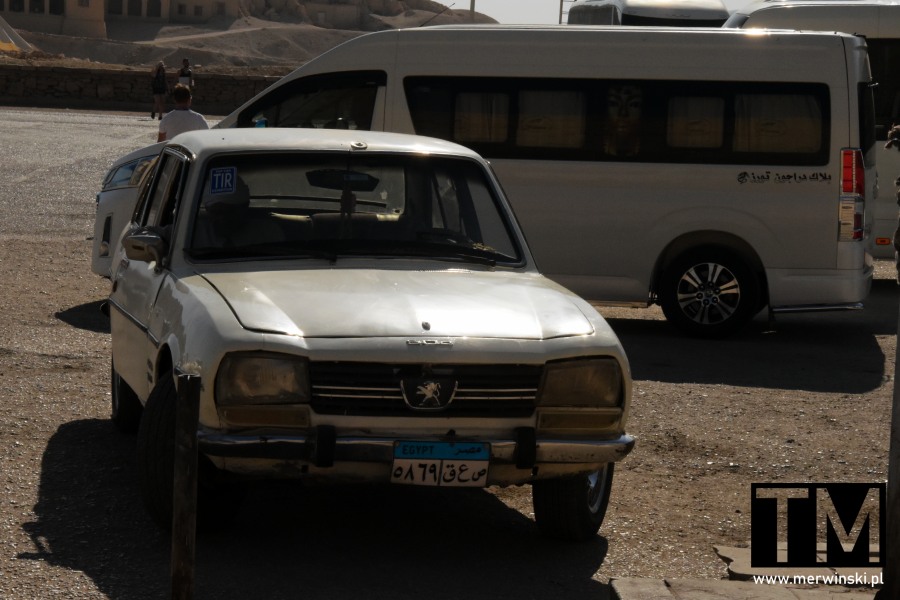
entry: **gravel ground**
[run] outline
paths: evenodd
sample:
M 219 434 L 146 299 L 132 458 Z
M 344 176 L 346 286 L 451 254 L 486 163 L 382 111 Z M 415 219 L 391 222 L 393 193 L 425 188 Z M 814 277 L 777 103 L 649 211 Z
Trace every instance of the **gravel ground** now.
M 198 545 L 197 598 L 531 598 L 604 599 L 610 577 L 724 578 L 727 570 L 713 547 L 747 545 L 750 535 L 750 483 L 755 482 L 880 482 L 886 479 L 898 308 L 891 263 L 880 263 L 872 295 L 864 312 L 781 316 L 772 327 L 762 314 L 748 329 L 732 339 L 712 342 L 679 338 L 656 309 L 603 309 L 630 355 L 635 383 L 629 430 L 638 439 L 635 451 L 617 469 L 611 506 L 600 536 L 590 543 L 571 545 L 546 542 L 537 536 L 532 520 L 528 487 L 445 494 L 384 488 L 309 490 L 275 486 L 253 490 L 231 529 L 202 537 Z M 108 421 L 109 325 L 99 311 L 108 283 L 89 272 L 89 255 L 96 187 L 110 162 L 118 156 L 153 140 L 156 124 L 143 115 L 3 109 L 0 114 L 0 271 L 6 279 L 0 290 L 0 555 L 0 598 L 161 598 L 168 594 L 169 541 L 154 529 L 139 505 L 132 473 L 134 438 L 118 434 Z

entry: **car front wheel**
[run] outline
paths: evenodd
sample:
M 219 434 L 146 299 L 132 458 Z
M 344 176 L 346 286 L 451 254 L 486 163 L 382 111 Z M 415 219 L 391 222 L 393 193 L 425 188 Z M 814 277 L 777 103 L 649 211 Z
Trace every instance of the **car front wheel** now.
M 116 370 L 114 363 L 111 367 L 111 419 L 114 425 L 121 431 L 125 433 L 137 433 L 141 419 L 143 408 L 136 394 L 124 381 Z
M 614 463 L 607 463 L 602 469 L 588 474 L 562 478 L 536 481 L 532 484 L 532 491 L 535 520 L 541 533 L 546 537 L 571 541 L 582 541 L 590 539 L 596 535 L 604 519 L 609 502 L 614 470 Z
M 177 395 L 174 377 L 170 374 L 160 379 L 147 401 L 138 431 L 136 457 L 139 491 L 149 516 L 162 530 L 171 530 L 173 506 Z M 218 471 L 202 454 L 198 459 L 197 508 L 197 528 L 208 531 L 218 529 L 232 518 L 243 498 L 243 489 L 218 480 Z
M 139 490 L 146 509 L 152 520 L 162 529 L 169 529 L 172 523 L 173 503 L 174 454 L 177 394 L 173 377 L 167 376 L 160 380 L 149 396 L 138 431 L 136 461 Z

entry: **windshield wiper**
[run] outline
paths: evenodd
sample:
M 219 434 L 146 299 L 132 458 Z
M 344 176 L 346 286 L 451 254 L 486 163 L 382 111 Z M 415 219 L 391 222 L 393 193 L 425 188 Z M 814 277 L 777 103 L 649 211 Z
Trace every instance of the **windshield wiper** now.
M 267 243 L 234 247 L 204 247 L 187 249 L 186 253 L 194 259 L 225 260 L 289 259 L 303 257 L 309 257 L 336 262 L 338 256 L 361 256 L 424 257 L 439 260 L 461 260 L 494 267 L 499 262 L 516 262 L 516 258 L 491 250 L 475 246 L 427 241 L 411 241 L 356 239 L 327 239 L 293 243 L 287 242 Z
M 424 257 L 436 259 L 462 260 L 490 266 L 496 266 L 497 261 L 508 262 L 516 262 L 515 258 L 491 250 L 465 245 L 424 241 L 374 240 L 334 240 L 340 247 L 339 253 L 358 255 L 372 254 L 394 256 L 403 256 Z

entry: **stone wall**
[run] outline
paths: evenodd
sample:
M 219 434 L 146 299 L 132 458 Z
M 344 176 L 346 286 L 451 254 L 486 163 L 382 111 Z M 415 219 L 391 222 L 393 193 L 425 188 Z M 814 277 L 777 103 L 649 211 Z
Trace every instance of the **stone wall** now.
M 149 67 L 146 71 L 92 68 L 37 67 L 13 65 L 0 65 L 0 105 L 16 106 L 134 111 L 150 111 L 152 107 Z M 193 108 L 205 115 L 226 115 L 280 78 L 273 76 L 238 76 L 195 73 Z M 170 108 L 174 105 L 170 98 L 166 106 Z

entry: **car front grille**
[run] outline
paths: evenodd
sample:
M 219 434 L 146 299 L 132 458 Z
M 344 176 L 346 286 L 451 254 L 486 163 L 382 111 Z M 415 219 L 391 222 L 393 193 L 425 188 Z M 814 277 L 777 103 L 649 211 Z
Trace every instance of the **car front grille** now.
M 533 413 L 542 371 L 542 366 L 518 365 L 401 365 L 343 362 L 316 362 L 309 364 L 312 393 L 311 406 L 316 413 L 329 415 L 419 417 L 431 414 L 443 417 L 527 417 Z M 401 381 L 436 378 L 457 383 L 453 401 L 439 411 L 410 408 L 405 401 Z

